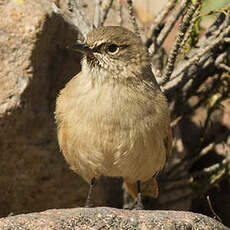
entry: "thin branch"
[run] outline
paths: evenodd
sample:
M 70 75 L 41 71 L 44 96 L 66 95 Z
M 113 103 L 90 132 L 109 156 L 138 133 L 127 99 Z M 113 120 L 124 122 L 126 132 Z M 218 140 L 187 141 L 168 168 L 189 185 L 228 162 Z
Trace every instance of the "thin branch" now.
M 229 167 L 230 159 L 228 158 L 224 158 L 222 161 L 212 165 L 209 167 L 203 169 L 199 171 L 194 172 L 190 174 L 191 176 L 195 177 L 199 176 L 198 177 L 205 175 L 203 174 L 211 174 L 215 172 L 221 168 L 228 167 Z
M 165 26 L 162 30 L 157 39 L 157 47 L 160 47 L 163 43 L 174 26 L 181 15 L 183 14 L 184 10 L 189 4 L 191 0 L 183 0 L 180 7 L 176 10 L 178 11 L 172 13 L 172 14 L 167 21 L 166 25 Z M 155 49 L 155 50 L 152 54 L 151 52 L 151 56 L 153 56 L 157 49 Z
M 208 29 L 205 33 L 203 37 L 200 39 L 199 43 L 202 43 L 202 41 L 206 42 L 208 44 L 207 38 L 212 38 L 212 35 L 214 35 L 214 36 L 218 34 L 222 31 L 224 30 L 222 29 L 226 27 L 230 24 L 229 19 L 230 21 L 230 11 L 227 12 L 228 16 L 225 15 L 227 14 L 223 14 L 223 13 L 218 16 L 217 20 L 214 21 L 214 22 Z M 230 7 L 230 3 L 229 2 L 228 7 Z
M 63 20 L 75 30 L 79 32 L 80 33 L 80 37 L 84 38 L 84 36 L 81 31 L 79 27 L 79 26 L 74 23 L 73 22 L 71 17 L 70 17 L 66 14 L 59 8 L 57 7 L 55 3 L 52 3 L 52 8 L 54 13 L 62 17 Z
M 197 161 L 202 157 L 208 153 L 215 148 L 216 142 L 213 142 L 211 143 L 202 149 L 200 153 L 193 157 L 189 162 L 189 167 L 190 167 Z
M 97 28 L 101 23 L 101 0 L 95 0 L 95 4 L 94 19 L 94 26 Z
M 208 200 L 209 207 L 214 217 L 214 219 L 216 219 L 220 222 L 222 222 L 221 218 L 217 215 L 213 208 L 211 203 L 210 198 L 209 196 L 206 196 L 207 202 Z
M 119 0 L 118 6 L 119 16 L 119 22 L 118 22 L 120 26 L 122 26 L 124 21 L 123 18 L 123 13 L 122 8 L 123 10 L 122 1 L 123 0 Z
M 81 0 L 67 0 L 68 9 L 71 13 L 71 16 L 72 24 L 76 25 L 79 29 L 83 35 L 85 37 L 87 33 L 93 29 L 93 25 L 90 23 L 88 18 L 84 12 L 83 8 L 82 7 Z
M 163 186 L 162 191 L 165 192 L 180 191 L 183 189 L 190 189 L 191 187 L 191 183 L 188 178 L 182 178 L 184 179 L 174 181 L 170 180 L 171 183 L 167 183 L 167 181 L 164 182 L 166 182 Z
M 216 172 L 221 169 L 224 169 L 224 171 L 220 172 L 215 179 L 213 179 L 209 181 L 207 181 L 209 184 L 208 188 L 209 187 L 217 182 L 217 180 L 220 180 L 225 173 L 230 170 L 226 170 L 226 168 L 229 168 L 230 159 L 226 158 L 225 157 L 222 161 L 205 168 L 201 169 L 201 170 L 190 173 L 183 175 L 181 174 L 185 171 L 184 169 L 178 170 L 176 170 L 176 174 L 172 177 L 168 177 L 168 181 L 172 182 L 177 181 L 175 182 L 182 181 L 186 181 L 186 179 L 188 180 L 192 178 L 199 177 L 203 177 L 206 175 L 215 175 Z
M 163 78 L 162 85 L 163 85 L 167 82 L 168 82 L 173 71 L 177 56 L 181 47 L 181 44 L 185 36 L 185 34 L 189 26 L 189 24 L 196 10 L 199 6 L 200 5 L 202 0 L 197 0 L 194 5 L 193 3 L 190 8 L 188 10 L 183 20 L 180 25 L 178 35 L 171 52 L 170 53 L 169 57 L 165 70 L 163 74 Z
M 229 48 L 227 51 L 223 53 L 218 56 L 215 62 L 215 64 L 217 67 L 218 68 L 219 68 L 230 73 L 230 66 L 229 66 L 224 63 L 224 61 L 227 57 L 229 53 Z
M 172 125 L 178 125 L 179 122 L 186 118 L 186 116 L 193 114 L 197 109 L 208 101 L 213 94 L 213 92 L 216 92 L 221 85 L 220 84 L 220 77 L 217 77 L 219 78 L 213 80 L 210 87 L 205 92 L 201 92 L 199 93 L 199 101 L 194 105 L 188 109 L 180 109 L 180 111 L 177 118 L 174 121 L 173 119 Z M 185 90 L 186 94 L 182 96 L 183 100 L 179 103 L 185 104 L 193 94 L 198 96 L 195 92 L 207 79 L 207 77 L 201 77 L 195 81 L 195 85 L 193 84 L 191 85 L 189 89 Z M 217 99 L 215 103 L 221 104 L 219 103 L 227 98 L 227 94 L 226 92 L 222 92 L 221 97 Z M 203 129 L 204 131 L 207 124 L 209 117 L 210 119 L 210 112 L 215 111 L 209 109 L 207 114 L 209 114 L 209 116 L 206 118 L 205 123 L 206 124 Z M 200 151 L 199 148 L 196 152 L 198 153 Z
M 218 65 L 217 63 L 217 67 L 226 71 L 230 73 L 230 66 L 227 65 L 223 63 L 219 63 Z
M 111 9 L 113 2 L 113 0 L 109 0 L 109 2 L 107 6 L 103 9 L 102 20 L 101 25 L 99 26 L 103 26 L 106 20 L 110 9 Z
M 215 40 L 209 43 L 209 45 L 204 48 L 199 49 L 188 61 L 186 61 L 182 64 L 181 64 L 179 68 L 177 68 L 176 72 L 172 74 L 171 80 L 165 85 L 164 86 L 164 90 L 167 90 L 175 86 L 179 86 L 179 83 L 182 79 L 184 75 L 183 74 L 186 70 L 194 64 L 196 63 L 206 54 L 221 43 L 224 42 L 224 38 L 226 35 L 227 37 L 230 32 L 230 26 L 224 30 Z M 206 56 L 205 61 L 207 61 L 207 57 Z M 190 76 L 190 77 L 192 76 L 188 75 L 186 76 Z M 194 77 L 196 76 L 195 74 Z
M 202 5 L 200 4 L 196 10 L 194 14 L 194 16 L 191 21 L 190 24 L 189 28 L 187 32 L 188 33 L 186 33 L 181 45 L 181 50 L 184 47 L 189 38 L 191 38 L 191 35 L 194 29 L 194 26 L 197 21 L 199 18 L 200 12 Z
M 167 173 L 169 173 L 168 175 L 172 174 L 170 173 L 172 172 L 176 171 L 174 170 L 180 167 L 186 163 L 186 168 L 190 168 L 193 164 L 203 156 L 207 154 L 212 150 L 215 148 L 216 142 L 212 142 L 214 143 L 210 143 L 209 145 L 202 149 L 200 153 L 195 155 L 194 157 L 188 156 L 187 156 L 179 162 L 177 163 L 179 164 L 175 164 L 173 168 Z M 176 174 L 178 175 L 178 171 Z M 177 180 L 179 179 L 181 178 L 177 178 Z
M 187 155 L 177 163 L 176 163 L 165 173 L 164 177 L 171 181 L 174 179 L 178 180 L 183 179 L 185 179 L 183 175 L 182 177 L 181 174 L 179 171 L 181 171 L 181 167 L 183 166 L 182 172 L 185 167 L 188 169 L 191 168 L 192 165 L 203 156 L 207 154 L 212 150 L 215 149 L 215 146 L 222 141 L 228 137 L 229 135 L 227 132 L 219 137 L 213 142 L 209 144 L 201 150 L 200 149 L 196 151 L 195 152 L 191 157 L 191 155 Z
M 149 43 L 152 39 L 153 36 L 154 38 L 155 32 L 159 26 L 166 18 L 171 10 L 174 9 L 178 0 L 170 0 L 172 1 L 168 1 L 166 6 L 164 7 L 163 8 L 161 12 L 155 17 L 151 25 L 149 30 L 150 30 L 149 34 L 148 38 L 149 37 L 148 41 Z M 150 43 L 148 46 L 149 46 L 152 44 Z
M 173 120 L 170 124 L 171 128 L 173 128 L 177 126 L 184 117 L 181 115 L 179 116 Z
M 216 65 L 220 63 L 223 63 L 225 59 L 228 55 L 229 54 L 228 51 L 229 50 L 226 51 L 218 56 L 216 59 L 215 64 Z
M 226 18 L 227 17 L 223 14 L 220 14 L 220 15 L 217 19 L 208 29 L 205 33 L 203 37 L 205 37 L 203 38 L 209 37 L 219 29 L 222 24 L 223 26 L 223 23 Z
M 211 15 L 221 13 L 225 14 L 227 17 L 228 13 L 225 11 L 229 11 L 230 9 L 230 7 L 225 7 L 220 9 L 214 10 L 212 10 L 208 12 L 202 14 L 198 16 L 197 17 L 197 18 Z
M 133 26 L 135 32 L 137 36 L 141 38 L 138 26 L 136 20 L 134 13 L 133 7 L 132 0 L 127 0 L 129 14 L 131 22 Z

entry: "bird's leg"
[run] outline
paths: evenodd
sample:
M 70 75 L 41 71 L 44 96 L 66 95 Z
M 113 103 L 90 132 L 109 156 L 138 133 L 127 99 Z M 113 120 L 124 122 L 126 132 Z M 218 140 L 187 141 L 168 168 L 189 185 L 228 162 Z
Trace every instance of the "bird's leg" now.
M 135 209 L 140 210 L 144 209 L 143 203 L 142 203 L 141 188 L 141 182 L 139 179 L 137 182 L 137 203 L 135 207 Z
M 93 180 L 91 180 L 89 189 L 87 197 L 85 204 L 85 207 L 88 208 L 92 207 L 91 201 L 91 197 L 92 191 L 96 181 L 95 177 L 93 178 L 91 179 Z

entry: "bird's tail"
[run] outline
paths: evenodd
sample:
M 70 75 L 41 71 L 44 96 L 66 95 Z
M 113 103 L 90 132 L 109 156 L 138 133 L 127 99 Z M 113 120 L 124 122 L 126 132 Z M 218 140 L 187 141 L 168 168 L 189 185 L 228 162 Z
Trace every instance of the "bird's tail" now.
M 149 180 L 141 183 L 141 190 L 142 196 L 148 196 L 156 198 L 158 197 L 159 189 L 158 190 L 158 185 L 157 181 L 155 177 L 153 177 Z M 131 184 L 124 180 L 126 187 L 130 195 L 135 199 L 137 196 L 137 187 L 136 183 Z

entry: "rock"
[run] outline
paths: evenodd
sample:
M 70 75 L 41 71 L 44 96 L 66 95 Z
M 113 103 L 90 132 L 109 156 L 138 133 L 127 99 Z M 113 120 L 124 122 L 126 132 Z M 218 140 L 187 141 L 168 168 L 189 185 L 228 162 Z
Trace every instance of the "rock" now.
M 177 230 L 199 230 L 203 229 L 208 230 L 227 230 L 229 229 L 217 221 L 209 217 L 203 215 L 190 212 L 176 211 L 153 211 L 125 210 L 102 207 L 96 208 L 86 208 L 64 209 L 55 209 L 37 213 L 24 214 L 0 219 L 0 229 L 8 230 L 25 229 L 35 230 L 36 229 L 44 229 L 49 230 L 53 229 L 57 230 L 78 229 L 118 229 L 125 230 L 132 229 L 148 230 L 146 229 Z
M 63 20 L 52 12 L 50 0 L 31 1 L 27 0 L 1 1 L 0 10 L 0 208 L 0 216 L 5 216 L 12 212 L 21 213 L 45 210 L 49 208 L 70 207 L 83 204 L 89 186 L 68 168 L 58 148 L 56 137 L 56 128 L 54 122 L 54 111 L 56 95 L 69 79 L 80 71 L 80 55 L 69 50 L 65 47 L 74 43 L 77 38 L 77 32 L 72 30 Z M 101 192 L 96 188 L 95 195 L 97 203 L 101 202 Z

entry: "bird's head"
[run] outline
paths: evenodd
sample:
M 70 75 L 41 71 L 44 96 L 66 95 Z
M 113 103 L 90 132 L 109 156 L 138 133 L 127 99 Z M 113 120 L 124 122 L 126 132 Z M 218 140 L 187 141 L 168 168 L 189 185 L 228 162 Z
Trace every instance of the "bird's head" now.
M 147 50 L 138 36 L 129 30 L 119 26 L 108 26 L 104 27 L 100 27 L 88 33 L 85 40 L 84 44 L 76 44 L 73 48 L 83 53 L 84 57 L 82 65 L 83 69 L 89 69 L 96 72 L 100 71 L 100 72 L 104 71 L 117 76 L 118 77 L 130 76 L 131 74 L 136 75 L 141 74 L 142 70 L 148 66 L 149 66 L 149 58 Z

